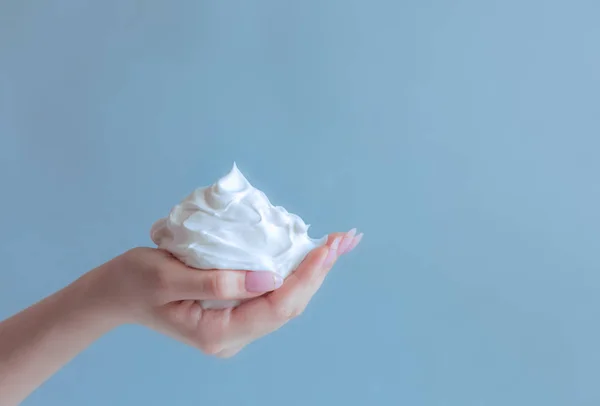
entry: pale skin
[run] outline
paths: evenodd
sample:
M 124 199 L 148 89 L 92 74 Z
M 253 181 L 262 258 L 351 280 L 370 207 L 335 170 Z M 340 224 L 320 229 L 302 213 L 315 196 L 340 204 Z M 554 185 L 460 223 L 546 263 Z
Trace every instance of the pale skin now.
M 255 278 L 256 273 L 230 270 L 192 270 L 164 251 L 151 248 L 135 248 L 87 273 L 67 287 L 0 323 L 0 405 L 5 406 L 18 405 L 33 391 L 79 353 L 104 334 L 123 324 L 136 323 L 144 325 L 197 348 L 207 354 L 225 358 L 233 356 L 251 342 L 278 329 L 303 312 L 339 256 L 354 249 L 363 237 L 354 231 L 330 234 L 326 245 L 311 252 L 291 276 L 279 288 L 276 277 L 262 281 L 258 290 Z M 197 302 L 203 300 L 241 300 L 246 300 L 234 309 L 204 310 Z

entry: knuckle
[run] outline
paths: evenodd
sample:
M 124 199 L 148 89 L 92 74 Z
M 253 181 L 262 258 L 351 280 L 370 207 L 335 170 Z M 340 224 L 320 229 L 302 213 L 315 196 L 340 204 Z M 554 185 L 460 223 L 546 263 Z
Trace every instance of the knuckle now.
M 206 343 L 202 343 L 198 346 L 199 348 L 204 354 L 212 356 L 218 356 L 223 350 L 223 348 L 217 343 L 211 342 L 213 343 L 210 342 Z
M 214 320 L 210 320 L 210 328 L 198 330 L 194 341 L 196 342 L 201 351 L 209 355 L 214 355 L 217 353 L 222 351 L 226 342 L 226 335 L 227 329 L 226 322 L 221 321 L 221 318 L 215 318 Z
M 217 299 L 224 299 L 235 298 L 238 293 L 238 286 L 236 278 L 232 273 L 225 271 L 216 272 L 212 280 L 212 284 L 211 289 L 213 296 Z
M 291 320 L 300 316 L 304 311 L 307 305 L 289 304 L 284 304 L 276 307 L 276 314 L 278 319 L 285 322 Z

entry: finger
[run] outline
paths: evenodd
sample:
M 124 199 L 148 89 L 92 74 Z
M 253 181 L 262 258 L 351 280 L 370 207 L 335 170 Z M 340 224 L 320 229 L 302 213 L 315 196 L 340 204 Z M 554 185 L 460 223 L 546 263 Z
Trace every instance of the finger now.
M 336 233 L 329 236 L 327 244 L 311 252 L 300 265 L 295 272 L 288 277 L 281 288 L 269 294 L 249 301 L 234 309 L 231 316 L 230 334 L 234 336 L 245 337 L 248 342 L 277 329 L 291 319 L 299 315 L 322 284 L 327 274 L 337 259 L 337 250 L 346 233 Z
M 343 236 L 342 240 L 340 242 L 338 250 L 339 255 L 346 253 L 353 241 L 356 234 L 357 230 L 356 228 L 353 228 Z
M 345 250 L 343 253 L 344 254 L 348 253 L 355 249 L 358 246 L 362 239 L 364 234 L 362 232 L 354 237 L 349 245 Z
M 303 312 L 310 300 L 319 289 L 328 273 L 333 266 L 339 255 L 338 251 L 343 237 L 341 236 L 336 236 L 331 239 L 331 243 L 323 247 L 312 252 L 310 256 L 301 264 L 295 272 L 290 275 L 282 287 L 278 290 L 266 296 L 271 306 L 271 313 L 273 317 L 286 321 L 297 316 Z
M 341 232 L 335 232 L 337 233 L 332 233 L 327 236 L 327 241 L 325 245 L 329 246 L 333 243 L 336 238 L 340 237 L 344 237 L 347 233 Z
M 156 317 L 149 323 L 144 323 L 149 327 L 168 335 L 180 341 L 197 348 L 206 354 L 225 358 L 232 356 L 244 346 L 232 345 L 225 340 L 225 333 L 229 324 L 231 309 L 215 310 L 204 310 L 197 300 L 183 300 L 169 303 L 159 308 L 156 313 Z
M 256 297 L 280 287 L 283 283 L 282 277 L 272 272 L 264 271 L 209 270 L 197 270 L 186 268 L 174 270 L 168 274 L 169 296 L 169 301 L 182 300 L 238 300 Z

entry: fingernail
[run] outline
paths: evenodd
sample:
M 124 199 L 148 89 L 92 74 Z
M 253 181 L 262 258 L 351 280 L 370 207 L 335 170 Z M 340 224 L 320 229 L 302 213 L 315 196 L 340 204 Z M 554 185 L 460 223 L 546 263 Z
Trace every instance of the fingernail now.
M 262 293 L 271 291 L 276 289 L 282 286 L 283 280 L 280 275 L 272 272 L 264 271 L 251 271 L 246 273 L 245 286 L 247 291 L 253 293 Z
M 339 248 L 338 249 L 338 253 L 341 255 L 345 253 L 349 247 L 352 242 L 357 230 L 358 229 L 354 228 L 353 229 L 346 233 L 343 239 L 340 244 Z
M 324 266 L 327 267 L 331 266 L 337 257 L 338 254 L 337 251 L 339 247 L 342 237 L 336 237 L 329 248 L 329 251 L 327 256 L 323 263 Z
M 360 242 L 362 239 L 364 234 L 362 233 L 360 233 L 360 234 L 353 238 L 352 242 L 351 243 L 348 248 L 347 247 L 346 253 L 348 253 L 354 249 Z

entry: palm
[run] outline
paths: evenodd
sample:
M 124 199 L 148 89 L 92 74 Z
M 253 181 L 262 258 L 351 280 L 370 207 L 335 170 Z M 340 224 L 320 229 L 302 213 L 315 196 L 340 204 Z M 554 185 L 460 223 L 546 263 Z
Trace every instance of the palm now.
M 170 302 L 160 308 L 153 327 L 183 342 L 198 347 L 206 353 L 222 357 L 232 356 L 249 343 L 281 327 L 288 321 L 301 314 L 312 297 L 320 287 L 331 266 L 327 267 L 320 266 L 329 247 L 321 247 L 311 253 L 285 282 L 281 288 L 262 296 L 249 300 L 235 308 L 204 310 L 197 300 L 188 300 Z M 329 245 L 340 234 L 331 234 L 328 241 Z

